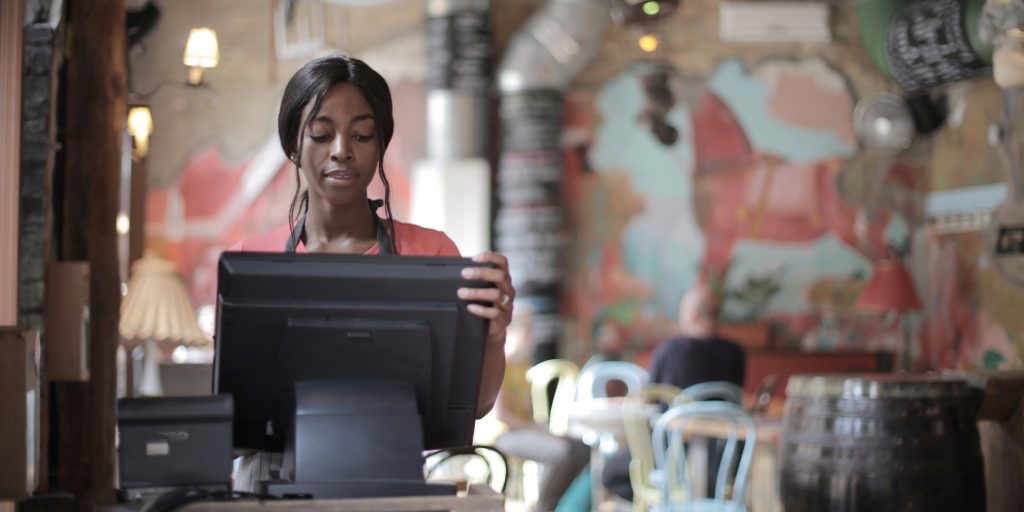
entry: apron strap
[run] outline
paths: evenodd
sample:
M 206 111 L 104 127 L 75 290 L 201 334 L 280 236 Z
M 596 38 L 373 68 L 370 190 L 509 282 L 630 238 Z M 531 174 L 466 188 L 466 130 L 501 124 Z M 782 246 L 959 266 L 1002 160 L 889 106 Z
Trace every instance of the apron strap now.
M 380 255 L 394 255 L 392 240 L 386 227 L 386 222 L 376 214 L 376 210 L 383 205 L 383 201 L 378 199 L 368 201 L 372 214 L 376 232 L 376 237 Z M 301 216 L 298 220 L 290 234 L 284 248 L 284 252 L 289 254 L 294 253 L 304 231 L 305 216 Z
M 387 228 L 387 222 L 379 217 L 376 213 L 377 209 L 384 205 L 384 201 L 380 199 L 369 200 L 370 208 L 372 212 L 376 230 L 379 253 L 381 255 L 396 255 L 393 242 Z

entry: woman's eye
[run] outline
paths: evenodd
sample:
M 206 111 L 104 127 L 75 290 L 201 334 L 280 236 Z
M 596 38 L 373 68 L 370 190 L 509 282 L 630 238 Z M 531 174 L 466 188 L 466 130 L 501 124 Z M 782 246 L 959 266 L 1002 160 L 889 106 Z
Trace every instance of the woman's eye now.
M 372 139 L 373 139 L 374 134 L 365 135 L 361 134 L 358 134 L 354 135 L 355 140 L 362 141 L 368 141 Z
M 325 142 L 327 142 L 330 138 L 330 136 L 325 134 L 326 135 L 311 135 L 310 138 L 312 141 L 320 143 Z

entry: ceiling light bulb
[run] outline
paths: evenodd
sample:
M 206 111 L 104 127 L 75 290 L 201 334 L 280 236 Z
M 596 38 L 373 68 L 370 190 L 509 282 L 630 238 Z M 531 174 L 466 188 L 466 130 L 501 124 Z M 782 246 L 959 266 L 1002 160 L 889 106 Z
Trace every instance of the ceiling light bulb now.
M 640 37 L 638 42 L 641 49 L 645 52 L 649 53 L 653 52 L 657 49 L 659 45 L 659 41 L 657 37 L 653 34 L 645 34 Z
M 135 142 L 136 155 L 140 158 L 144 158 L 148 152 L 148 139 L 153 131 L 153 122 L 150 110 L 147 106 L 139 106 L 130 108 L 127 122 L 128 132 L 133 138 Z
M 116 232 L 120 235 L 126 235 L 129 233 L 130 225 L 130 221 L 128 215 L 124 212 L 119 212 L 116 217 L 115 224 Z

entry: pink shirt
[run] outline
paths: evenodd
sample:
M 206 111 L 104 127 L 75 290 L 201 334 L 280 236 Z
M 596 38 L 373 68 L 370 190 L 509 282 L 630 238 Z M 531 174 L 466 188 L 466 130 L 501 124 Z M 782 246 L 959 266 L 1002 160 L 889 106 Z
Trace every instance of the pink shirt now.
M 452 240 L 444 232 L 394 220 L 394 234 L 397 253 L 401 255 L 418 256 L 460 256 L 460 252 Z M 244 239 L 235 244 L 228 250 L 238 252 L 283 252 L 290 233 L 290 227 L 286 224 L 279 228 L 259 235 Z M 376 243 L 363 254 L 368 255 L 376 255 L 380 252 L 378 244 Z M 296 247 L 295 253 L 308 253 L 307 249 L 300 239 Z

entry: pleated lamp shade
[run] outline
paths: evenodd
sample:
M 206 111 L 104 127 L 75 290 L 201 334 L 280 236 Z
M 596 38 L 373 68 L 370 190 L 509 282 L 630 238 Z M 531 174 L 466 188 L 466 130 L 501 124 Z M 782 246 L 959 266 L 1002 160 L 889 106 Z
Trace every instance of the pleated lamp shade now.
M 147 341 L 177 345 L 203 346 L 211 343 L 199 327 L 196 315 L 182 279 L 171 262 L 150 255 L 146 255 L 133 264 L 131 276 L 127 288 L 127 294 L 122 303 L 119 328 L 120 335 L 129 348 Z

